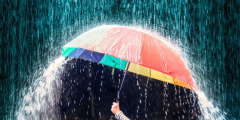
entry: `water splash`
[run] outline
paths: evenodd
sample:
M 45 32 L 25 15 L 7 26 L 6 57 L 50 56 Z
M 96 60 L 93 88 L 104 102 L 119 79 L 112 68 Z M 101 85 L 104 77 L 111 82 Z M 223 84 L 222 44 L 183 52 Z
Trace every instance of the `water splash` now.
M 219 108 L 213 105 L 213 101 L 208 100 L 204 93 L 201 91 L 197 91 L 199 92 L 196 92 L 198 96 L 199 101 L 201 110 L 202 111 L 204 116 L 203 115 L 204 119 L 215 120 L 225 120 L 225 115 L 224 117 L 225 112 L 223 115 Z
M 57 81 L 59 80 L 59 74 L 65 69 L 61 66 L 67 62 L 63 57 L 59 57 L 52 63 L 50 65 L 45 71 L 44 74 L 34 81 L 33 85 L 32 85 L 27 89 L 26 87 L 23 91 L 24 95 L 23 101 L 18 111 L 17 118 L 18 119 L 57 119 L 58 117 L 58 108 L 57 106 L 59 101 L 61 88 L 61 81 Z M 203 112 L 204 119 L 225 119 L 224 116 L 219 109 L 219 108 L 213 105 L 213 101 L 209 101 L 205 95 L 202 91 L 198 91 L 200 92 L 197 92 L 198 98 L 200 102 L 201 108 L 202 114 Z M 176 45 L 173 46 L 178 50 L 180 50 L 181 49 L 177 49 Z M 191 67 L 192 67 L 191 64 L 186 64 Z M 141 99 L 139 102 L 141 103 Z M 38 118 L 35 117 L 38 116 Z M 189 57 L 184 57 L 187 58 Z M 183 60 L 186 61 L 188 60 Z M 189 62 L 184 62 L 187 63 Z
M 193 79 L 196 84 L 197 84 L 199 91 L 196 91 L 197 96 L 195 97 L 198 97 L 201 111 L 203 115 L 203 117 L 201 118 L 208 120 L 223 120 L 227 119 L 225 117 L 226 113 L 225 112 L 220 110 L 220 106 L 221 105 L 217 104 L 217 101 L 211 100 L 205 95 L 207 95 L 206 91 L 202 90 L 202 89 L 204 85 L 200 84 L 199 84 L 202 79 L 209 80 L 205 77 L 204 77 L 202 73 L 198 73 L 200 72 L 198 71 L 205 72 L 204 69 L 205 66 L 201 64 L 201 61 L 196 60 L 194 61 L 198 61 L 194 63 L 190 63 L 189 59 L 191 58 L 189 55 L 190 51 L 188 51 L 188 48 L 181 46 L 182 49 L 179 49 L 179 52 L 183 59 L 182 59 L 186 65 L 188 67 L 186 68 L 191 68 L 190 70 L 192 75 L 194 79 Z
M 42 75 L 36 80 L 34 82 L 29 88 L 25 88 L 22 92 L 24 96 L 24 97 L 20 105 L 19 109 L 17 113 L 17 119 L 21 120 L 28 119 L 33 119 L 37 120 L 46 119 L 57 119 L 58 117 L 58 107 L 55 106 L 58 105 L 58 104 L 60 96 L 61 86 L 61 81 L 57 81 L 59 80 L 59 74 L 64 70 L 63 65 L 70 59 L 66 60 L 65 59 L 64 57 L 60 56 L 54 61 L 53 61 L 45 71 L 43 75 Z
M 188 69 L 190 70 L 192 74 L 194 79 L 192 80 L 196 83 L 205 77 L 201 76 L 203 75 L 196 72 L 199 71 L 203 71 L 203 67 L 205 66 L 202 66 L 200 61 L 199 61 L 195 63 L 190 63 L 188 60 L 192 58 L 189 56 L 190 50 L 189 52 L 187 47 L 180 45 L 182 44 L 178 45 L 171 42 L 170 42 L 172 38 L 168 37 L 164 37 L 160 35 L 158 34 L 160 33 L 150 30 L 141 30 L 143 31 L 154 36 L 163 41 L 176 51 L 181 56 L 183 61 L 184 61 L 186 68 L 195 68 L 194 70 Z M 220 105 L 216 103 L 217 102 L 213 100 L 209 100 L 206 96 L 206 92 L 202 92 L 204 91 L 200 89 L 202 88 L 201 86 L 203 85 L 197 84 L 199 91 L 196 91 L 197 96 L 194 97 L 198 97 L 201 111 L 203 115 L 203 117 L 201 118 L 208 120 L 225 120 L 225 116 L 226 114 L 225 112 L 220 110 Z M 182 40 L 178 40 L 176 41 L 180 41 Z M 217 105 L 212 105 L 215 104 Z

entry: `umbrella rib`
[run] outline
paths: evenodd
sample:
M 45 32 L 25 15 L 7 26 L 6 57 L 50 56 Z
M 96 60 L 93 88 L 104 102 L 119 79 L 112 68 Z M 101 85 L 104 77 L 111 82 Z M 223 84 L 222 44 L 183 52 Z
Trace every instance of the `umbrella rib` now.
M 125 34 L 120 36 L 119 40 L 121 38 L 124 40 L 120 41 L 124 43 L 129 40 L 129 38 L 131 38 L 130 34 L 126 34 L 129 32 L 125 32 Z M 118 51 L 116 53 L 121 59 L 123 55 L 125 52 L 127 48 L 128 50 L 128 45 L 129 47 L 128 43 L 125 48 L 124 50 L 123 48 L 124 51 L 120 51 L 122 50 L 122 48 Z M 117 44 L 116 44 L 111 48 L 113 49 L 117 47 Z M 126 35 L 125 36 L 125 37 L 122 36 Z M 120 53 L 121 53 L 121 54 L 120 55 Z M 127 55 L 128 55 L 128 54 L 127 53 Z M 127 56 L 127 58 L 128 58 L 128 57 Z
M 168 73 L 165 61 L 162 49 L 161 48 L 157 42 L 156 41 L 156 39 L 154 39 L 155 44 L 156 43 L 157 47 L 161 52 L 163 61 L 164 61 L 164 65 L 166 73 Z

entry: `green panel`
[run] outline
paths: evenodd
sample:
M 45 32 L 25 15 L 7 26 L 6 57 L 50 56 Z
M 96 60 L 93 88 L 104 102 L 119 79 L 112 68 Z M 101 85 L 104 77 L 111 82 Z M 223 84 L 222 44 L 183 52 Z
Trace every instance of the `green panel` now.
M 63 47 L 62 50 L 62 56 L 66 58 L 68 55 L 76 49 L 78 48 Z
M 115 63 L 116 64 L 115 68 L 121 69 L 124 70 L 127 63 L 127 61 L 119 58 L 108 55 L 105 55 L 100 62 L 102 64 L 109 66 L 114 67 Z

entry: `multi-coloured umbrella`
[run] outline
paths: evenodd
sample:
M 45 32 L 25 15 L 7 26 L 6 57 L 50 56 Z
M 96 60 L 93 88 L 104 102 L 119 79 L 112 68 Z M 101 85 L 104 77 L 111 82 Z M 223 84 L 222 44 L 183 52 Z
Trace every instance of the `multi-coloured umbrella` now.
M 62 48 L 62 56 L 67 57 L 72 57 L 79 58 L 91 61 L 100 63 L 105 65 L 135 73 L 173 84 L 194 90 L 198 90 L 196 85 L 194 82 L 190 72 L 186 67 L 180 56 L 176 50 L 170 45 L 163 40 L 152 35 L 139 29 L 135 28 L 121 26 L 109 25 L 104 25 L 99 27 L 92 29 L 82 34 L 67 44 Z

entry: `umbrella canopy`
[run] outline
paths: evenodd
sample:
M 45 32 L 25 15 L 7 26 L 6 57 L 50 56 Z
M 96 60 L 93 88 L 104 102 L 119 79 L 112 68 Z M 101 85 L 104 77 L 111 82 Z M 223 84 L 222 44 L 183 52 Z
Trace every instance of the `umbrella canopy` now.
M 190 71 L 186 67 L 180 56 L 176 50 L 171 46 L 164 41 L 150 34 L 135 28 L 121 26 L 109 25 L 104 25 L 93 29 L 82 34 L 67 44 L 62 48 L 62 56 L 67 57 L 72 57 L 79 58 L 91 61 L 96 62 L 116 68 L 139 74 L 145 76 L 149 77 L 166 82 L 184 87 L 190 89 L 194 90 L 198 90 L 196 85 L 193 80 Z

